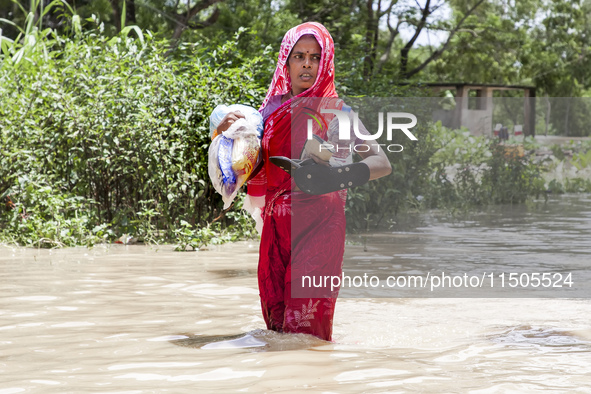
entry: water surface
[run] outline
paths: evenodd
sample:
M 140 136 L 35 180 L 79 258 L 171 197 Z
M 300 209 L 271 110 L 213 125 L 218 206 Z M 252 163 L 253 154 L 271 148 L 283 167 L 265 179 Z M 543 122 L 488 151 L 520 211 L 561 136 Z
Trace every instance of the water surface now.
M 263 330 L 256 283 L 257 242 L 240 242 L 198 252 L 174 253 L 171 247 L 121 246 L 43 250 L 0 247 L 0 393 L 34 392 L 53 393 L 106 392 L 144 393 L 167 392 L 295 392 L 305 389 L 321 392 L 528 392 L 542 390 L 590 392 L 591 388 L 591 302 L 587 299 L 483 298 L 341 298 L 337 304 L 333 344 L 300 335 L 281 335 Z M 387 271 L 422 272 L 438 264 L 453 265 L 455 261 L 489 259 L 518 267 L 542 260 L 554 266 L 557 260 L 575 259 L 577 264 L 591 263 L 589 242 L 589 196 L 565 196 L 548 205 L 506 207 L 469 217 L 452 219 L 430 215 L 420 216 L 415 225 L 366 236 L 377 239 L 364 246 L 353 244 L 347 250 L 351 271 L 367 265 L 376 270 L 387 261 Z

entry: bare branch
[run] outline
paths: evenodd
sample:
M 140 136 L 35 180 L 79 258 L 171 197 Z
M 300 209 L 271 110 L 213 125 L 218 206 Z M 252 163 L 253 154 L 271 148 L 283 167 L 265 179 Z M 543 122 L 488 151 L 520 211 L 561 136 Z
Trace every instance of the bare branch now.
M 220 12 L 217 6 L 211 16 L 204 21 L 202 21 L 194 23 L 191 23 L 187 26 L 192 29 L 202 29 L 209 26 L 213 25 L 217 20 L 219 18 Z
M 187 0 L 187 6 L 188 8 L 186 14 L 176 14 L 176 26 L 173 33 L 172 39 L 175 40 L 179 39 L 181 35 L 185 28 L 189 27 L 191 19 L 195 17 L 198 13 L 206 9 L 214 4 L 221 2 L 223 0 L 201 0 L 191 7 L 190 6 L 190 0 Z M 214 19 L 212 23 L 216 21 Z M 212 19 L 210 17 L 208 20 Z M 217 19 L 217 16 L 214 18 Z
M 380 11 L 378 8 L 377 14 L 377 18 L 378 20 L 382 18 L 381 17 L 387 14 L 387 15 L 391 15 L 390 14 L 394 5 L 398 4 L 398 0 L 392 0 L 390 3 L 390 4 L 387 9 L 381 12 Z
M 431 8 L 431 13 L 433 13 L 443 6 L 445 4 L 441 3 L 443 4 L 436 5 Z
M 426 3 L 425 8 L 420 10 L 422 15 L 420 20 L 416 27 L 414 34 L 401 51 L 401 73 L 404 78 L 408 78 L 407 72 L 408 56 L 410 50 L 414 44 L 421 32 L 423 28 L 426 24 L 427 19 L 431 13 L 430 6 L 431 0 L 427 0 Z
M 486 0 L 480 0 L 471 8 L 467 12 L 450 33 L 446 41 L 442 47 L 436 51 L 420 65 L 414 69 L 410 71 L 403 74 L 408 79 L 422 70 L 431 62 L 439 57 L 447 48 L 450 44 L 451 40 L 460 29 L 465 20 Z
M 426 5 L 424 9 L 420 9 L 422 15 L 420 20 L 416 28 L 415 32 L 413 36 L 405 46 L 402 50 L 410 50 L 410 49 L 414 44 L 421 32 L 426 23 L 426 21 L 428 17 L 431 13 L 430 6 L 430 1 L 432 0 L 427 0 Z
M 479 36 L 477 32 L 476 31 L 472 29 L 465 28 L 463 29 L 458 29 L 457 32 L 467 32 L 471 34 L 472 34 L 473 37 L 477 38 Z
M 388 14 L 387 22 L 387 26 L 390 32 L 390 36 L 388 41 L 386 45 L 386 49 L 384 53 L 380 58 L 376 71 L 377 74 L 380 73 L 384 65 L 390 56 L 394 41 L 396 37 L 399 33 L 399 29 L 402 23 L 402 22 L 399 18 L 395 28 L 392 27 L 390 23 L 390 14 Z

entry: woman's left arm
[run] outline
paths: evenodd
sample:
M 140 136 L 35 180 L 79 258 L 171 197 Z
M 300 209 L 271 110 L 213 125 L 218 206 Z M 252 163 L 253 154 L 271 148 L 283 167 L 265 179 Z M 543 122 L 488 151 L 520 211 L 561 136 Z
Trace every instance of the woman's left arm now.
M 377 179 L 391 174 L 392 168 L 387 156 L 382 148 L 373 141 L 364 141 L 361 143 L 371 148 L 366 152 L 356 152 L 361 156 L 362 160 L 370 169 L 370 180 Z

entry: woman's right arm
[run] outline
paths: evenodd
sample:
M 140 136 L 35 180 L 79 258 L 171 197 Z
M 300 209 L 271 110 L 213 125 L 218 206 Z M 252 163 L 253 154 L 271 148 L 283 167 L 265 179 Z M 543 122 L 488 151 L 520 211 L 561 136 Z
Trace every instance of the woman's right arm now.
M 221 121 L 216 129 L 217 130 L 217 134 L 219 134 L 225 131 L 236 121 L 240 118 L 245 118 L 245 116 L 239 111 L 234 111 L 229 113 L 228 113 Z

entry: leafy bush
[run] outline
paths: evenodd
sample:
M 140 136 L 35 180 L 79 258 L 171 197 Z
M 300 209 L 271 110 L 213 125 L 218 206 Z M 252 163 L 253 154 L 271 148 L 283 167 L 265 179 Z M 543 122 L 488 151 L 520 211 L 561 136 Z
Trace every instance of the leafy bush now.
M 43 237 L 48 245 L 73 244 L 62 237 L 63 226 L 92 228 L 99 224 L 110 230 L 101 234 L 109 238 L 122 234 L 139 234 L 148 240 L 172 240 L 185 223 L 198 227 L 206 226 L 221 214 L 221 200 L 211 187 L 207 173 L 207 152 L 209 141 L 208 115 L 217 104 L 238 102 L 256 106 L 262 101 L 265 91 L 258 80 L 260 72 L 270 65 L 268 53 L 248 59 L 236 51 L 236 41 L 228 42 L 209 54 L 198 44 L 185 44 L 170 54 L 167 42 L 154 40 L 149 33 L 139 33 L 136 39 L 126 36 L 133 30 L 128 28 L 119 36 L 109 40 L 96 31 L 83 34 L 77 31 L 70 37 L 62 37 L 49 30 L 40 32 L 32 28 L 23 42 L 35 42 L 39 45 L 5 47 L 0 70 L 0 128 L 2 132 L 2 155 L 0 159 L 0 198 L 10 198 L 17 208 L 1 212 L 0 223 L 16 232 L 23 232 L 14 241 L 32 245 Z M 240 223 L 240 230 L 250 231 L 251 226 L 240 214 L 220 219 L 223 226 Z M 88 208 L 78 221 L 54 222 L 56 211 L 65 221 L 84 207 Z M 36 229 L 44 222 L 47 228 L 54 226 L 55 232 L 30 229 L 34 217 Z M 16 223 L 16 213 L 30 212 L 28 220 Z M 72 229 L 72 237 L 81 235 Z
M 262 102 L 275 60 L 269 48 L 258 56 L 242 53 L 237 44 L 243 31 L 238 32 L 234 40 L 212 48 L 198 43 L 182 43 L 171 50 L 170 44 L 134 27 L 127 27 L 117 37 L 107 38 L 102 34 L 100 24 L 94 31 L 82 32 L 79 18 L 74 14 L 68 35 L 60 35 L 49 29 L 38 31 L 31 13 L 20 40 L 2 41 L 0 59 L 0 198 L 5 206 L 0 212 L 0 241 L 25 245 L 49 247 L 93 244 L 128 235 L 153 243 L 174 242 L 179 250 L 255 236 L 252 220 L 241 211 L 243 195 L 239 195 L 231 212 L 223 213 L 221 197 L 214 192 L 207 174 L 207 151 L 210 143 L 208 117 L 214 107 L 221 103 L 242 103 L 257 107 Z M 349 191 L 347 210 L 349 227 L 354 230 L 365 229 L 401 212 L 415 209 L 468 207 L 497 203 L 518 203 L 545 190 L 538 169 L 527 157 L 510 156 L 502 145 L 421 121 L 415 129 L 419 140 L 409 142 L 403 134 L 388 143 L 404 145 L 404 152 L 391 155 L 393 172 L 390 176 Z M 363 95 L 368 85 L 352 73 L 341 80 L 340 91 Z M 590 190 L 591 182 L 577 179 L 553 185 L 556 190 Z M 398 88 L 394 93 L 388 84 L 382 83 L 382 92 L 397 95 L 412 94 L 414 87 Z M 575 163 L 588 165 L 589 160 L 587 150 L 575 150 Z
M 19 245 L 26 245 L 44 247 L 91 245 L 113 236 L 112 232 L 104 225 L 97 224 L 96 215 L 96 210 L 94 202 L 83 197 L 59 192 L 54 185 L 46 183 L 42 178 L 23 175 L 17 181 L 12 190 L 19 196 L 18 200 L 12 201 L 9 196 L 7 199 L 10 209 L 3 213 L 3 227 L 0 231 L 0 239 Z

